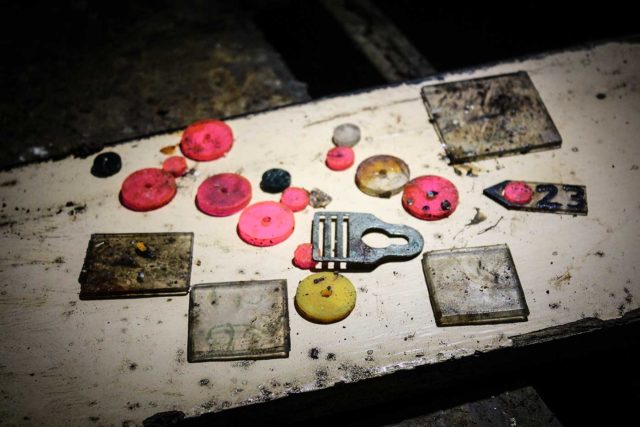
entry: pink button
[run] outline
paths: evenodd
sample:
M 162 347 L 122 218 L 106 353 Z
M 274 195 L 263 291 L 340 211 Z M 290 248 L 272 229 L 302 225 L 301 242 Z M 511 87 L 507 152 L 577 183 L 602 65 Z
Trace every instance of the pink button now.
M 187 166 L 186 159 L 181 156 L 173 156 L 166 159 L 163 163 L 162 169 L 166 172 L 171 174 L 175 177 L 180 177 L 184 175 L 187 170 Z
M 352 166 L 356 157 L 352 148 L 343 146 L 338 146 L 340 147 L 335 147 L 328 151 L 326 158 L 326 165 L 331 169 L 336 171 L 340 171 L 345 170 Z
M 284 191 L 281 197 L 280 202 L 290 208 L 293 212 L 297 212 L 303 210 L 308 206 L 309 202 L 309 195 L 307 191 L 303 188 L 291 187 L 287 187 Z
M 533 191 L 530 186 L 526 183 L 521 181 L 510 181 L 505 187 L 503 191 L 503 195 L 505 199 L 509 202 L 522 205 L 529 203 L 532 199 Z
M 150 211 L 161 207 L 167 204 L 172 200 L 176 193 L 176 185 L 174 176 L 158 168 L 145 168 L 132 173 L 124 180 L 121 188 L 120 197 L 121 203 L 126 207 L 135 211 Z
M 294 265 L 301 269 L 310 269 L 314 267 L 317 263 L 312 259 L 312 254 L 313 248 L 311 243 L 305 243 L 298 245 L 295 251 L 293 261 Z
M 417 218 L 431 221 L 442 219 L 449 216 L 456 210 L 458 202 L 458 193 L 456 188 L 452 182 L 444 178 L 437 176 L 422 176 L 414 179 L 405 185 L 403 193 L 402 203 L 406 211 Z
M 183 153 L 188 158 L 199 161 L 210 161 L 221 157 L 230 150 L 233 144 L 233 134 L 231 128 L 222 121 L 214 120 L 204 120 L 192 124 L 185 129 L 180 145 Z
M 246 207 L 250 202 L 252 195 L 252 190 L 250 182 L 245 178 L 237 174 L 229 173 L 224 173 L 211 176 L 208 178 L 199 186 L 196 197 L 196 206 L 203 212 L 209 215 L 220 217 L 232 215 Z
M 269 201 L 257 203 L 246 208 L 240 216 L 238 227 L 238 233 L 242 240 L 249 244 L 262 247 L 275 245 L 287 239 L 293 232 L 295 224 L 293 213 L 286 205 L 280 203 Z

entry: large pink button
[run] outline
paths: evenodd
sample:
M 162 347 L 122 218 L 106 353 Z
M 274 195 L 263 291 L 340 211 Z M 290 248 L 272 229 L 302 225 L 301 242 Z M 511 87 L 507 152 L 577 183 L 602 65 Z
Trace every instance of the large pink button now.
M 210 161 L 221 157 L 230 150 L 233 144 L 233 134 L 231 128 L 222 121 L 214 120 L 204 120 L 192 124 L 185 129 L 180 145 L 184 155 L 191 159 L 199 161 Z
M 345 170 L 352 166 L 356 157 L 352 148 L 343 146 L 338 146 L 340 147 L 335 147 L 329 150 L 326 157 L 326 165 L 331 169 L 336 171 L 340 171 Z
M 172 200 L 176 193 L 176 184 L 173 175 L 157 168 L 145 168 L 137 171 L 131 174 L 124 180 L 121 188 L 120 197 L 121 203 L 126 207 L 135 211 L 150 211 L 161 207 L 167 204 Z
M 444 178 L 437 176 L 422 176 L 414 179 L 405 185 L 403 193 L 402 202 L 405 209 L 412 215 L 420 219 L 429 220 L 438 220 L 447 217 L 453 213 L 457 207 L 458 201 L 458 191 L 452 182 Z
M 241 214 L 238 225 L 238 233 L 242 240 L 252 245 L 262 247 L 275 245 L 285 240 L 292 234 L 295 224 L 293 213 L 288 207 L 280 203 L 269 201 L 257 203 L 246 208 Z
M 531 187 L 526 183 L 521 181 L 510 181 L 505 187 L 503 191 L 503 195 L 505 199 L 509 202 L 522 205 L 529 203 L 532 199 L 533 195 L 533 191 Z
M 212 176 L 208 178 L 199 186 L 196 197 L 196 206 L 203 212 L 209 215 L 220 217 L 232 215 L 246 207 L 250 202 L 252 195 L 252 190 L 250 182 L 245 178 L 240 175 L 232 173 L 224 173 Z
M 287 187 L 284 191 L 281 197 L 280 202 L 290 208 L 293 212 L 297 212 L 303 210 L 308 206 L 309 202 L 309 194 L 305 189 L 296 187 Z

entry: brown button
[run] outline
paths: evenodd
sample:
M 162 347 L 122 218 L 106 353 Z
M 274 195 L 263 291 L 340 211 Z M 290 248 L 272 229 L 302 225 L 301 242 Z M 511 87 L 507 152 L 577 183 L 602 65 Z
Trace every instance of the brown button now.
M 377 155 L 366 159 L 359 164 L 356 174 L 356 183 L 359 189 L 366 194 L 377 197 L 388 198 L 395 194 L 399 193 L 410 178 L 410 173 L 408 165 L 402 160 L 396 157 L 388 155 Z

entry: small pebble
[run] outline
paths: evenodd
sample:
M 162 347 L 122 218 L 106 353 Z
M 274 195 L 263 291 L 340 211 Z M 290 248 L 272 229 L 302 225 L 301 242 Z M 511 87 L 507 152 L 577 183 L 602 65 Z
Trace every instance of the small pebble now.
M 356 145 L 359 141 L 361 137 L 361 133 L 359 127 L 355 125 L 350 123 L 346 123 L 338 126 L 334 129 L 333 136 L 333 141 L 336 146 L 352 147 Z
M 277 168 L 267 170 L 262 176 L 262 179 L 260 183 L 260 188 L 264 191 L 268 193 L 279 193 L 289 187 L 291 183 L 291 175 L 287 171 Z
M 324 192 L 316 188 L 315 188 L 310 191 L 310 203 L 312 207 L 317 208 L 323 208 L 327 206 L 332 200 L 331 196 Z

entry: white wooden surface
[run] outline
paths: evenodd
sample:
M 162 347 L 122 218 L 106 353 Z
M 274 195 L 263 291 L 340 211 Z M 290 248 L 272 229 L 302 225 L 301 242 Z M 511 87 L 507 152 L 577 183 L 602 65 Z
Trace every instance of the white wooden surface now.
M 2 253 L 0 260 L 0 420 L 7 424 L 118 425 L 127 420 L 136 423 L 157 412 L 176 409 L 191 415 L 231 407 L 360 378 L 362 372 L 379 375 L 511 345 L 509 337 L 594 316 L 608 320 L 640 306 L 639 257 L 640 163 L 640 45 L 610 43 L 587 50 L 564 53 L 447 76 L 451 80 L 523 70 L 529 72 L 564 140 L 561 149 L 476 163 L 479 177 L 458 176 L 441 158 L 442 149 L 422 103 L 419 90 L 424 83 L 404 85 L 301 105 L 230 121 L 237 138 L 227 158 L 197 165 L 199 176 L 182 180 L 176 199 L 163 209 L 145 214 L 128 211 L 119 204 L 117 195 L 123 178 L 136 169 L 160 165 L 165 156 L 158 149 L 179 142 L 179 132 L 117 146 L 125 165 L 117 176 L 100 180 L 89 175 L 92 158 L 65 160 L 34 165 L 0 174 L 0 184 L 16 180 L 16 185 L 0 186 L 3 222 L 16 221 L 0 228 Z M 296 229 L 290 240 L 271 248 L 256 248 L 243 244 L 234 232 L 238 216 L 209 218 L 194 208 L 197 185 L 211 173 L 240 171 L 254 184 L 254 201 L 278 199 L 258 190 L 261 172 L 276 165 L 290 170 L 295 186 L 322 188 L 334 197 L 329 209 L 372 212 L 384 220 L 417 227 L 425 239 L 425 250 L 507 243 L 511 248 L 531 313 L 528 322 L 490 326 L 436 328 L 418 256 L 410 262 L 385 264 L 370 274 L 348 274 L 358 289 L 357 309 L 344 321 L 330 326 L 307 323 L 295 311 L 291 298 L 305 273 L 289 263 L 296 244 L 309 240 L 312 208 L 296 214 Z M 188 297 L 78 301 L 78 278 L 90 233 L 189 231 L 195 232 L 193 283 L 287 278 L 292 348 L 289 358 L 248 363 L 228 362 L 190 364 L 186 362 Z M 462 197 L 457 211 L 447 220 L 425 223 L 404 213 L 399 195 L 387 200 L 365 196 L 354 185 L 355 166 L 344 172 L 332 172 L 322 164 L 334 126 L 347 121 L 360 125 L 364 139 L 355 149 L 358 161 L 375 154 L 392 154 L 407 160 L 413 175 L 439 174 L 455 182 Z M 482 195 L 482 189 L 506 179 L 519 179 L 587 185 L 589 215 L 585 217 L 508 211 Z M 54 213 L 68 201 L 87 205 L 86 211 L 74 215 Z M 466 227 L 477 207 L 489 217 L 482 223 Z M 307 356 L 311 347 L 321 350 L 317 361 Z M 492 231 L 480 232 L 504 217 Z M 335 361 L 326 360 L 327 353 L 335 353 Z

